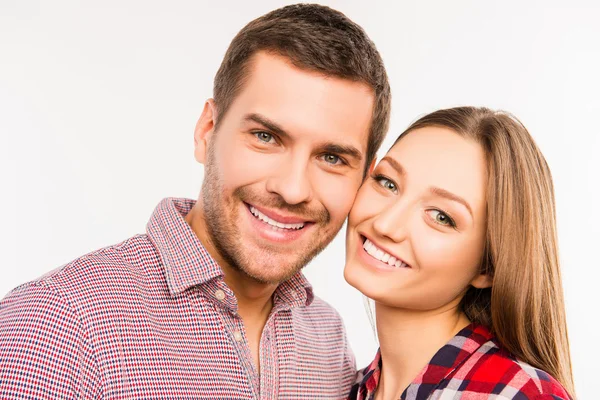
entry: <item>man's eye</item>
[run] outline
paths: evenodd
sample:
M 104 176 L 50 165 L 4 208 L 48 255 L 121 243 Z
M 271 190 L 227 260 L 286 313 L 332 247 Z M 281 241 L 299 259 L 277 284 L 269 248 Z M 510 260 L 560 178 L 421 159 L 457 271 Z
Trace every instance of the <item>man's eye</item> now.
M 338 156 L 333 154 L 326 154 L 322 156 L 323 160 L 327 163 L 334 165 L 342 164 L 343 163 L 342 159 Z
M 272 140 L 274 140 L 274 136 L 271 134 L 270 133 L 261 131 L 262 132 L 255 132 L 254 135 L 262 142 L 267 143 L 271 143 Z
M 397 193 L 398 189 L 396 184 L 393 181 L 386 177 L 381 175 L 379 175 L 372 178 L 380 185 L 386 189 L 394 193 Z
M 426 211 L 429 215 L 434 221 L 434 222 L 445 226 L 456 227 L 456 224 L 452 218 L 445 213 L 439 210 L 434 209 Z

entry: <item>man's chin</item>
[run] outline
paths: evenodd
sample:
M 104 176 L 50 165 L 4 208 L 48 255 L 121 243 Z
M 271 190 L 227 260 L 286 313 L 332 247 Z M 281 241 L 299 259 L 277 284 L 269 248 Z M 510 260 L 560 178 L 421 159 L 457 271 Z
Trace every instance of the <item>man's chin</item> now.
M 247 265 L 240 268 L 246 275 L 260 283 L 277 285 L 288 280 L 301 271 L 302 267 L 288 266 L 282 267 L 281 263 L 270 263 L 266 264 L 248 266 Z

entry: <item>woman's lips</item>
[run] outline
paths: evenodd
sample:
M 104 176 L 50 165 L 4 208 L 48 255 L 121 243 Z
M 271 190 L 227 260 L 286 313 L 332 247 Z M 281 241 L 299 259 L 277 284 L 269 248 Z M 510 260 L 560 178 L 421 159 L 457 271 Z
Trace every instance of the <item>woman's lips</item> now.
M 383 264 L 385 264 L 391 268 L 411 268 L 409 264 L 396 255 L 388 251 L 388 250 L 377 244 L 365 236 L 361 235 L 362 243 L 362 247 L 364 251 L 367 255 Z

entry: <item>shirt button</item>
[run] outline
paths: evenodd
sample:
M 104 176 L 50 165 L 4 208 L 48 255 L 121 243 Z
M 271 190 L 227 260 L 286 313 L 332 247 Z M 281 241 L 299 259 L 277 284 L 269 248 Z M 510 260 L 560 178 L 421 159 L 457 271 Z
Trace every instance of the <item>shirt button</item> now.
M 219 300 L 224 300 L 226 296 L 223 290 L 218 289 L 218 290 L 215 291 L 215 297 Z
M 298 294 L 296 292 L 292 292 L 292 297 L 297 300 L 298 298 Z
M 239 331 L 235 331 L 234 334 L 234 338 L 237 342 L 241 342 L 243 339 L 242 333 Z

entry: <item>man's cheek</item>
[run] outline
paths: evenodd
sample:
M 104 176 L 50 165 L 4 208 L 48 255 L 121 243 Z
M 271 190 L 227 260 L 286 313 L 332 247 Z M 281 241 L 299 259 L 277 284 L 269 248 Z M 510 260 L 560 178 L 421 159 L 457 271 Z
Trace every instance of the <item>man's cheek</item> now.
M 273 155 L 255 152 L 248 149 L 233 150 L 226 154 L 221 169 L 223 173 L 223 179 L 234 184 L 241 186 L 262 180 L 269 174 L 273 174 L 278 168 L 275 157 Z
M 333 220 L 344 220 L 350 211 L 358 190 L 359 184 L 351 182 L 344 177 L 339 178 L 329 179 L 325 182 L 321 182 L 316 185 L 316 189 L 318 192 L 324 206 L 330 213 Z

